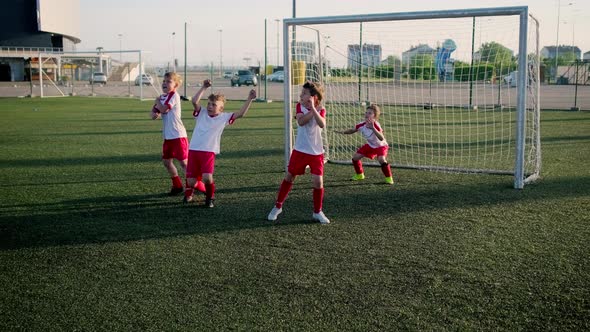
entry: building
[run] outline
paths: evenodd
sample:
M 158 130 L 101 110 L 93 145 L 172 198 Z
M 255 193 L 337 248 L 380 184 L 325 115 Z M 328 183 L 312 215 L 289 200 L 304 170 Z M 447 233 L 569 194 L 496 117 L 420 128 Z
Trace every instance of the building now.
M 589 51 L 585 53 L 583 55 L 583 60 L 590 60 L 590 51 Z
M 437 52 L 437 50 L 432 48 L 429 46 L 425 44 L 419 44 L 418 46 L 414 46 L 412 47 L 408 50 L 402 53 L 402 64 L 405 65 L 409 65 L 410 61 L 413 57 L 417 55 L 424 54 L 435 56 Z
M 381 62 L 382 54 L 382 49 L 381 45 L 371 44 L 363 44 L 361 48 L 360 45 L 357 44 L 353 45 L 348 45 L 348 68 L 354 71 L 358 70 L 358 65 L 361 64 L 365 67 L 372 67 L 379 66 Z
M 0 23 L 0 81 L 20 81 L 25 79 L 28 71 L 34 67 L 30 64 L 40 53 L 76 51 L 76 44 L 80 43 L 79 20 L 79 0 L 20 0 L 4 2 Z M 50 71 L 57 65 L 50 62 L 44 70 Z M 50 77 L 56 77 L 54 73 Z
M 559 47 L 551 46 L 546 46 L 541 49 L 540 54 L 542 58 L 551 58 L 555 59 L 557 54 L 559 56 L 569 53 L 574 53 L 575 59 L 581 59 L 581 50 L 576 46 L 572 46 L 560 45 Z

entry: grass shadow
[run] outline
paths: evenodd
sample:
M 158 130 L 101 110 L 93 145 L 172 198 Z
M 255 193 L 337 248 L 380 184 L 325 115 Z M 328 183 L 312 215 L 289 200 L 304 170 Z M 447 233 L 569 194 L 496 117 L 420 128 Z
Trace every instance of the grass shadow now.
M 255 187 L 249 186 L 220 189 L 217 195 L 223 197 L 213 209 L 202 208 L 199 204 L 183 205 L 181 196 L 171 197 L 161 194 L 128 195 L 78 199 L 32 206 L 14 206 L 14 208 L 27 208 L 36 211 L 26 216 L 6 217 L 0 218 L 0 250 L 13 250 L 23 248 L 45 247 L 154 239 L 278 226 L 311 224 L 311 184 L 301 181 L 294 188 L 285 204 L 285 211 L 278 223 L 269 223 L 265 218 L 273 203 L 278 184 L 266 184 Z M 541 185 L 528 186 L 525 190 L 513 190 L 503 183 L 495 185 L 483 186 L 479 183 L 450 185 L 443 189 L 434 189 L 428 186 L 406 189 L 367 182 L 357 183 L 332 181 L 326 183 L 326 199 L 324 203 L 326 213 L 337 225 L 339 220 L 364 220 L 371 215 L 387 216 L 395 221 L 398 214 L 412 212 L 432 212 L 444 209 L 489 206 L 555 199 L 566 197 L 585 197 L 589 195 L 590 177 L 580 177 L 546 181 Z M 241 193 L 240 206 L 235 206 L 231 197 Z M 367 211 L 360 202 L 370 202 L 371 209 Z

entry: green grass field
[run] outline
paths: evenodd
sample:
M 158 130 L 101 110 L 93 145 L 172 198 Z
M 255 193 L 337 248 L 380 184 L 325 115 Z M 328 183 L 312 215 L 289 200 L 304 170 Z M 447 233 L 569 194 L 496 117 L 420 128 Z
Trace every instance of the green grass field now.
M 324 211 L 333 223 L 325 227 L 312 222 L 311 179 L 307 176 L 298 178 L 278 223 L 265 221 L 283 176 L 283 125 L 282 104 L 253 104 L 248 116 L 225 130 L 216 166 L 216 208 L 184 207 L 180 197 L 167 197 L 170 181 L 161 162 L 161 122 L 148 119 L 151 102 L 93 98 L 59 98 L 50 99 L 1 99 L 0 104 L 2 123 L 0 172 L 0 330 L 5 331 L 253 330 L 270 331 L 523 330 L 590 331 L 590 112 L 542 112 L 543 180 L 520 190 L 513 189 L 511 176 L 460 175 L 410 170 L 394 170 L 395 186 L 384 186 L 379 168 L 366 168 L 367 179 L 361 183 L 349 182 L 353 167 L 326 164 Z M 186 103 L 184 121 L 191 135 L 194 124 Z M 242 103 L 231 101 L 225 109 L 236 110 Z

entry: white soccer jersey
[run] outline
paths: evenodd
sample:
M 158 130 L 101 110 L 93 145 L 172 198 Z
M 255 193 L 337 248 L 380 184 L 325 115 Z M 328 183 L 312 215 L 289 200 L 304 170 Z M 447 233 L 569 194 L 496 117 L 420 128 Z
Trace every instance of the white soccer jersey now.
M 320 155 L 324 153 L 323 143 L 321 134 L 323 129 L 319 127 L 314 117 L 303 126 L 298 125 L 294 149 L 300 152 L 312 155 Z M 311 111 L 306 108 L 299 103 L 296 105 L 296 113 L 305 115 Z M 326 110 L 323 108 L 318 112 L 324 119 L 326 115 Z
M 220 146 L 221 136 L 225 127 L 234 123 L 234 113 L 225 113 L 223 112 L 214 117 L 209 116 L 207 110 L 201 107 L 199 111 L 194 111 L 193 116 L 195 117 L 196 123 L 190 143 L 189 150 L 198 151 L 213 152 L 216 154 L 220 154 Z
M 388 145 L 387 140 L 386 142 L 385 137 L 382 141 L 378 139 L 372 129 L 367 127 L 366 122 L 362 122 L 358 124 L 355 127 L 357 131 L 359 131 L 366 140 L 370 147 L 375 148 L 383 147 Z M 377 131 L 383 133 L 383 131 L 379 123 L 375 121 L 374 126 Z
M 162 113 L 161 115 L 163 123 L 163 136 L 165 140 L 176 139 L 178 138 L 187 137 L 186 130 L 181 119 L 181 103 L 179 94 L 175 91 L 173 91 L 166 94 L 162 94 L 159 98 L 159 102 L 170 110 L 166 113 Z

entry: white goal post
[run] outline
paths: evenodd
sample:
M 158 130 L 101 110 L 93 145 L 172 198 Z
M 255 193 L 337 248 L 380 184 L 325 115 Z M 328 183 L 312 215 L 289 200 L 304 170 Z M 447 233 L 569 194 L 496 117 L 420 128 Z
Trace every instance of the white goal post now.
M 307 80 L 320 81 L 325 87 L 324 105 L 327 110 L 327 125 L 323 133 L 327 160 L 332 163 L 350 164 L 352 155 L 365 142 L 359 134 L 343 135 L 335 132 L 351 128 L 363 120 L 366 106 L 374 102 L 381 107 L 380 123 L 390 147 L 388 159 L 393 167 L 449 172 L 501 174 L 514 176 L 514 188 L 522 189 L 524 185 L 539 178 L 541 166 L 539 84 L 539 22 L 523 7 L 509 7 L 283 19 L 284 80 L 285 168 L 288 163 L 294 140 L 294 108 L 303 83 Z M 378 165 L 373 161 L 364 160 L 366 165 Z

